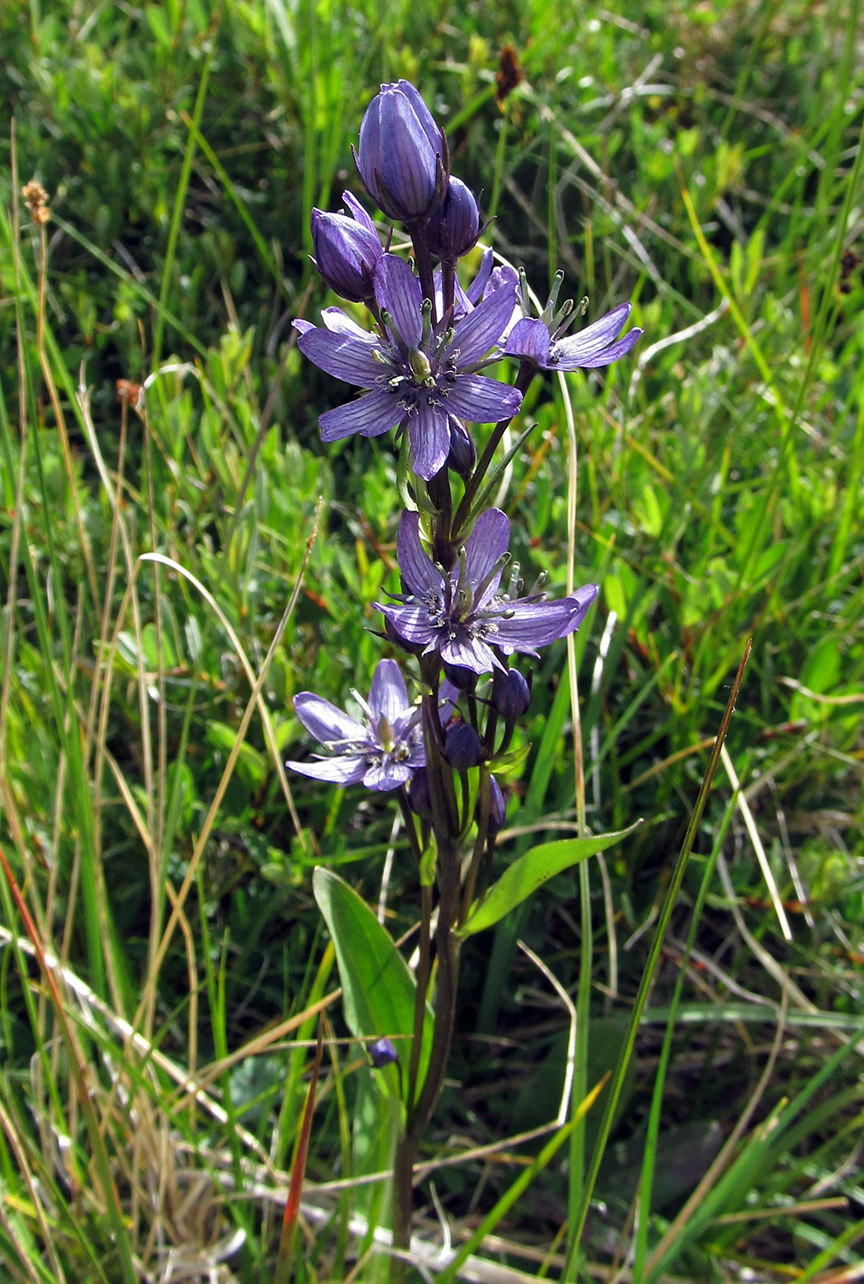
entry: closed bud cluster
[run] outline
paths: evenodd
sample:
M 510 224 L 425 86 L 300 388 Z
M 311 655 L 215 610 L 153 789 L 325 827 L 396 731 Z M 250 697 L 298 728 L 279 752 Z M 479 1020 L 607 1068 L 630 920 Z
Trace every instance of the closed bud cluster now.
M 469 253 L 476 243 L 480 227 L 477 203 L 469 188 L 459 178 L 451 177 L 445 197 L 430 218 L 427 234 L 431 251 L 442 260 L 453 261 Z

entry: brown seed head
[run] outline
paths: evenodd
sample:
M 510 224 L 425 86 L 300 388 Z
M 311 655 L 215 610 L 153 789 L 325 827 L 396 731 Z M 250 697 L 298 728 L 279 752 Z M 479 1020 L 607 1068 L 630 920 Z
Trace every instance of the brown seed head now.
M 47 222 L 48 216 L 47 206 L 48 196 L 42 184 L 35 180 L 31 180 L 22 189 L 21 194 L 32 216 L 39 222 Z M 45 210 L 45 218 L 37 218 L 37 211 Z
M 116 385 L 118 398 L 121 402 L 125 402 L 130 405 L 135 409 L 139 409 L 142 403 L 144 390 L 142 385 L 126 379 L 121 378 L 117 380 Z
M 500 105 L 524 78 L 524 72 L 520 64 L 516 48 L 511 44 L 507 44 L 500 50 L 499 59 L 499 69 L 496 74 L 496 99 Z

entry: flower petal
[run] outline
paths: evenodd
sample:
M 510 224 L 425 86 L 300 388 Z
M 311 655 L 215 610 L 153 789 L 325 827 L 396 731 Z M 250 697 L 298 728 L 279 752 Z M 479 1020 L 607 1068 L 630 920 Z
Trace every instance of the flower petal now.
M 383 659 L 377 665 L 372 678 L 368 702 L 377 723 L 382 714 L 386 719 L 393 728 L 409 704 L 405 682 L 398 663 L 391 659 Z
M 325 372 L 347 382 L 366 388 L 373 387 L 385 368 L 373 357 L 371 349 L 351 336 L 321 328 L 314 327 L 299 337 L 298 345 L 303 354 Z
M 459 366 L 463 368 L 483 358 L 501 337 L 512 315 L 516 302 L 516 291 L 514 285 L 510 288 L 502 287 L 488 296 L 455 326 L 454 348 L 458 348 Z
M 454 384 L 441 388 L 446 394 L 446 405 L 449 412 L 475 423 L 495 423 L 512 418 L 518 411 L 523 397 L 518 389 L 481 375 L 457 375 Z
M 557 368 L 562 369 L 580 368 L 585 369 L 605 367 L 629 353 L 643 333 L 642 328 L 634 327 L 623 337 L 592 357 L 583 357 L 577 361 L 576 366 L 570 366 L 568 358 L 557 361 Z
M 322 442 L 332 442 L 359 433 L 368 437 L 381 435 L 400 422 L 405 412 L 397 397 L 388 391 L 368 393 L 358 399 L 323 413 L 319 419 Z
M 467 297 L 475 307 L 480 300 L 490 277 L 493 267 L 494 256 L 491 247 L 485 247 L 482 253 L 480 266 L 476 275 L 467 290 Z
M 472 588 L 476 588 L 493 570 L 509 546 L 510 523 L 505 513 L 493 508 L 482 513 L 478 519 L 471 534 L 465 544 L 466 564 L 466 572 Z
M 512 650 L 534 652 L 539 647 L 545 646 L 577 630 L 597 596 L 599 590 L 597 585 L 585 585 L 572 596 L 550 602 L 513 602 L 508 608 L 509 618 L 502 616 L 497 620 L 496 645 L 509 654 Z
M 393 254 L 383 254 L 375 270 L 375 294 L 379 308 L 387 310 L 392 315 L 394 326 L 402 340 L 410 348 L 418 346 L 422 336 L 422 291 L 418 280 L 407 263 Z
M 631 311 L 631 303 L 622 303 L 578 333 L 556 342 L 554 349 L 557 367 L 564 368 L 561 363 L 566 360 L 568 364 L 567 368 L 579 368 L 579 361 L 597 355 L 610 345 L 622 331 Z
M 359 782 L 363 780 L 368 768 L 365 757 L 346 756 L 307 762 L 301 762 L 290 760 L 286 761 L 286 766 L 299 773 L 318 780 L 343 786 Z
M 411 775 L 411 768 L 407 762 L 395 762 L 388 754 L 381 762 L 368 767 L 363 777 L 363 783 L 366 788 L 378 791 L 387 791 L 397 788 L 408 781 Z
M 346 743 L 354 744 L 368 742 L 368 732 L 366 727 L 322 697 L 310 692 L 300 692 L 294 697 L 293 704 L 294 710 L 303 727 L 321 744 L 325 746 L 333 744 Z
M 421 603 L 407 603 L 403 605 L 395 605 L 375 603 L 375 608 L 381 611 L 390 622 L 397 635 L 409 644 L 428 646 L 436 637 L 438 631 L 430 621 L 428 609 Z
M 493 670 L 496 666 L 501 667 L 487 643 L 479 638 L 469 636 L 467 632 L 459 630 L 454 637 L 449 637 L 440 645 L 440 654 L 447 663 L 469 669 L 479 675 Z
M 419 533 L 420 513 L 404 511 L 401 517 L 397 538 L 397 560 L 403 582 L 409 592 L 419 597 L 427 598 L 430 594 L 442 599 L 446 584 L 441 572 L 435 567 L 423 548 Z
M 408 428 L 412 452 L 412 464 L 414 472 L 425 480 L 435 476 L 445 464 L 450 451 L 449 417 L 444 407 L 418 398 L 409 416 Z
M 321 317 L 326 328 L 331 331 L 357 340 L 370 346 L 374 346 L 380 342 L 377 335 L 364 329 L 341 309 L 335 306 L 331 306 L 322 310 Z
M 343 193 L 342 198 L 345 204 L 349 209 L 355 220 L 368 230 L 374 233 L 376 232 L 375 225 L 371 217 L 362 205 L 352 193 L 347 191 Z
M 523 318 L 518 321 L 509 334 L 505 350 L 505 354 L 532 361 L 541 368 L 546 368 L 550 346 L 550 334 L 547 324 L 539 319 Z

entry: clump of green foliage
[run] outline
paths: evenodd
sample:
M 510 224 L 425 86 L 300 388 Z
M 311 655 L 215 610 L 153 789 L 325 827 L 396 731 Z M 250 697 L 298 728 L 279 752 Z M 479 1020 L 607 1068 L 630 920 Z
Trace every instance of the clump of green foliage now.
M 864 439 L 860 137 L 864 97 L 855 55 L 860 6 L 663 2 L 559 9 L 537 4 L 434 6 L 265 0 L 93 8 L 60 1 L 0 8 L 0 93 L 16 128 L 0 140 L 0 839 L 10 878 L 0 878 L 0 1264 L 14 1281 L 200 1278 L 271 1279 L 320 1008 L 329 1023 L 306 1168 L 305 1234 L 293 1261 L 299 1279 L 380 1278 L 370 1234 L 387 1204 L 379 1181 L 386 1125 L 364 1057 L 344 1038 L 331 951 L 310 894 L 312 865 L 324 863 L 374 897 L 391 843 L 390 816 L 367 798 L 285 779 L 281 765 L 301 744 L 291 694 L 364 688 L 380 650 L 355 606 L 393 587 L 394 463 L 355 441 L 322 448 L 316 422 L 332 391 L 291 347 L 290 322 L 327 302 L 307 262 L 309 213 L 356 186 L 350 152 L 354 126 L 379 80 L 411 77 L 454 139 L 459 171 L 483 196 L 495 247 L 591 296 L 592 316 L 628 296 L 646 333 L 635 360 L 592 384 L 568 379 L 579 460 L 577 515 L 567 517 L 568 432 L 562 395 L 525 405 L 540 421 L 521 474 L 519 559 L 562 587 L 571 534 L 581 578 L 602 584 L 602 617 L 577 648 L 589 824 L 596 831 L 643 827 L 592 871 L 588 900 L 562 874 L 498 930 L 491 950 L 466 948 L 451 1077 L 424 1160 L 429 1242 L 439 1233 L 428 1177 L 456 1239 L 488 1214 L 479 1254 L 531 1273 L 582 1269 L 557 1232 L 578 1207 L 603 1095 L 564 1164 L 529 1141 L 523 1175 L 471 1152 L 554 1120 L 566 1076 L 568 1009 L 516 943 L 519 937 L 590 1013 L 577 1035 L 587 1089 L 614 1067 L 648 956 L 653 925 L 747 638 L 754 646 L 726 744 L 730 769 L 721 764 L 673 915 L 627 1074 L 581 1263 L 628 1267 L 638 1282 L 753 1270 L 822 1281 L 860 1257 L 862 1191 L 854 1167 L 861 1126 L 862 862 Z M 576 780 L 563 649 L 540 665 L 501 860 L 574 822 Z M 386 911 L 394 938 L 417 917 L 403 894 L 397 841 Z M 41 223 L 20 193 L 33 178 L 46 188 L 50 219 Z M 506 69 L 524 74 L 505 97 Z

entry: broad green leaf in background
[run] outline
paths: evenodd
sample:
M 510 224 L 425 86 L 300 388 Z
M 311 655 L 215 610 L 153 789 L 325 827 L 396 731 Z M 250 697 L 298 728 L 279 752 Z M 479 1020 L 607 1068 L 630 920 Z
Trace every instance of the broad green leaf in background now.
M 624 830 L 590 837 L 565 839 L 537 846 L 515 861 L 490 889 L 486 897 L 471 914 L 459 930 L 459 936 L 468 937 L 494 925 L 550 878 L 577 863 L 618 843 L 637 828 L 641 821 Z
M 393 1068 L 382 1076 L 389 1090 L 402 1097 L 407 1084 L 416 991 L 414 978 L 388 933 L 359 895 L 330 870 L 317 866 L 313 878 L 314 893 L 334 943 L 342 988 L 345 1019 L 353 1035 L 365 1040 L 386 1036 L 394 1038 L 399 1056 L 399 1076 Z M 424 1080 L 432 1037 L 432 1013 L 427 1007 L 418 1077 L 419 1085 Z

